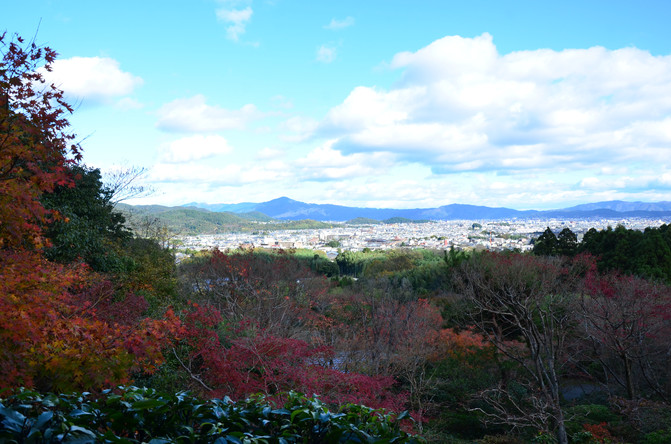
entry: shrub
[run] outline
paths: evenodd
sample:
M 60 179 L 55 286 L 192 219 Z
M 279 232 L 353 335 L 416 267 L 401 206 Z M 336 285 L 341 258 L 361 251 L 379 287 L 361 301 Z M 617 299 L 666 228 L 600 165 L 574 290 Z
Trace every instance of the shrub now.
M 97 399 L 86 393 L 64 394 L 43 394 L 22 389 L 10 396 L 0 399 L 0 442 L 17 443 L 79 442 L 84 443 L 104 442 L 205 443 L 295 443 L 384 442 L 407 443 L 423 442 L 421 438 L 409 434 L 402 430 L 401 423 L 408 420 L 406 414 L 392 416 L 383 411 L 352 404 L 344 406 L 337 412 L 331 411 L 317 397 L 308 397 L 292 392 L 287 394 L 285 403 L 279 407 L 261 396 L 234 403 L 228 398 L 203 401 L 185 392 L 168 394 L 145 388 L 122 387 L 114 391 L 108 390 Z

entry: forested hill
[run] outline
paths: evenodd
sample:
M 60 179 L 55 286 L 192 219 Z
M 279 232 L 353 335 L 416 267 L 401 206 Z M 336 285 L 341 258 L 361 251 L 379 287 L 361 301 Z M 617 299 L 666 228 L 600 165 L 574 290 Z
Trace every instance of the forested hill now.
M 243 213 L 223 212 L 213 212 L 205 209 L 193 207 L 169 207 L 156 205 L 134 206 L 123 204 L 118 204 L 117 209 L 122 212 L 129 222 L 137 231 L 144 225 L 159 225 L 164 226 L 172 232 L 187 235 L 194 235 L 206 233 L 213 234 L 231 232 L 246 232 L 274 229 L 309 229 L 328 228 L 334 225 L 309 219 L 301 220 L 277 220 L 257 211 Z
M 261 213 L 274 219 L 287 220 L 311 219 L 318 221 L 346 221 L 363 218 L 380 221 L 396 218 L 402 218 L 415 221 L 420 220 L 455 220 L 459 219 L 470 220 L 523 218 L 622 218 L 641 217 L 660 218 L 671 217 L 671 202 L 658 202 L 654 203 L 613 201 L 586 204 L 562 209 L 540 211 L 536 210 L 518 210 L 500 207 L 495 208 L 491 207 L 461 204 L 451 204 L 436 208 L 412 209 L 368 208 L 342 206 L 338 205 L 305 203 L 284 197 L 261 203 L 216 204 L 190 203 L 185 207 L 204 209 L 215 212 L 228 212 L 241 215 L 251 212 Z

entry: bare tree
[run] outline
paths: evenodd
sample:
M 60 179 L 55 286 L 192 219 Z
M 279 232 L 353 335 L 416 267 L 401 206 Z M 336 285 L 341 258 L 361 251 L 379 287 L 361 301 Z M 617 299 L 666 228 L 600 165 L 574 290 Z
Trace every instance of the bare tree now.
M 612 273 L 602 276 L 591 274 L 586 284 L 587 292 L 580 298 L 580 314 L 584 320 L 582 327 L 585 337 L 591 342 L 595 359 L 602 365 L 607 382 L 611 381 L 625 389 L 629 400 L 635 400 L 639 395 L 639 386 L 646 386 L 664 401 L 669 402 L 670 398 L 668 391 L 664 389 L 664 384 L 668 383 L 669 345 L 669 336 L 671 332 L 669 317 L 671 306 L 671 290 L 668 286 L 631 276 L 623 276 Z
M 137 184 L 147 175 L 147 168 L 137 166 L 123 167 L 119 166 L 105 172 L 103 176 L 105 186 L 111 191 L 111 203 L 116 204 L 129 199 L 134 198 L 145 197 L 154 193 L 155 189 L 153 187 Z
M 475 326 L 494 344 L 503 356 L 519 364 L 526 376 L 507 381 L 503 379 L 499 386 L 481 393 L 481 398 L 489 404 L 489 410 L 481 409 L 491 420 L 516 427 L 533 426 L 546 431 L 554 430 L 560 444 L 568 443 L 564 415 L 561 404 L 560 379 L 562 366 L 568 361 L 565 355 L 568 336 L 575 328 L 574 306 L 577 302 L 576 292 L 586 267 L 578 261 L 566 262 L 558 258 L 515 254 L 503 254 L 486 253 L 474 256 L 458 269 L 460 290 L 472 305 L 470 317 Z M 521 340 L 527 347 L 510 345 L 510 340 Z

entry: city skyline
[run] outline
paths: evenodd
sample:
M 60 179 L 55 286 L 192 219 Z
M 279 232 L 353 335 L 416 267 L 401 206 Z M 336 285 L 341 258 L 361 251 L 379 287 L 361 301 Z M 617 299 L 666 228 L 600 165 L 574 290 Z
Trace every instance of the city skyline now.
M 582 203 L 615 200 L 655 202 L 671 200 L 671 90 L 670 5 L 662 1 L 606 1 L 541 4 L 532 1 L 416 2 L 399 1 L 323 2 L 231 0 L 184 2 L 100 2 L 35 0 L 4 5 L 5 30 L 54 48 L 60 55 L 47 79 L 63 89 L 76 110 L 69 120 L 82 145 L 86 164 L 107 171 L 122 164 L 148 168 L 146 182 L 159 192 L 131 204 L 179 205 L 194 201 L 212 203 L 264 202 L 283 196 L 305 202 L 374 208 L 428 208 L 455 203 L 538 210 L 570 207 Z

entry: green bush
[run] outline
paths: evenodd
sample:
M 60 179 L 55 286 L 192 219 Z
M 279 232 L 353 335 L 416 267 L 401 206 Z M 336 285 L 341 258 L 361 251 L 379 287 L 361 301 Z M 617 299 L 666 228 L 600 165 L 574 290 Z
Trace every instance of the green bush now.
M 671 442 L 671 429 L 664 430 L 660 430 L 646 434 L 642 440 L 642 444 L 665 444 Z
M 617 423 L 621 422 L 622 418 L 613 412 L 608 406 L 599 404 L 583 404 L 576 405 L 566 409 L 565 415 L 568 419 L 566 422 L 567 433 L 575 440 L 584 432 L 583 427 L 584 424 Z
M 0 443 L 51 443 L 55 442 L 86 443 L 243 443 L 370 443 L 413 443 L 424 441 L 401 430 L 400 426 L 407 414 L 394 417 L 384 412 L 357 405 L 347 405 L 333 413 L 317 398 L 304 396 L 293 392 L 286 394 L 286 401 L 279 407 L 266 398 L 258 397 L 234 403 L 229 398 L 201 401 L 185 392 L 173 394 L 160 393 L 152 389 L 131 387 L 106 392 L 97 398 L 88 393 L 74 394 L 41 394 L 33 391 L 23 390 L 0 400 Z

